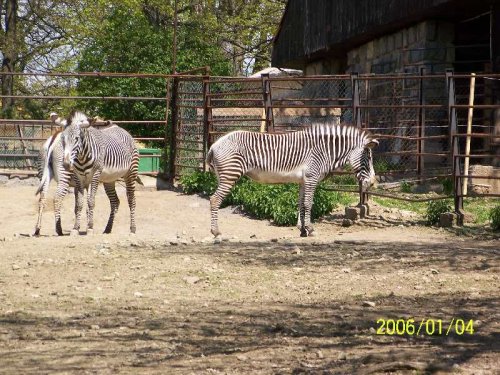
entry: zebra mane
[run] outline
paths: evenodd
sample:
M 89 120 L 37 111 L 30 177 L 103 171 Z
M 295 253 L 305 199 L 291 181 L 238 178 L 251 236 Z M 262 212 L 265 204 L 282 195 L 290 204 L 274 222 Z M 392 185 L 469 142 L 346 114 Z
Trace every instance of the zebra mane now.
M 90 125 L 90 121 L 88 117 L 82 112 L 78 110 L 73 110 L 68 117 L 67 122 L 67 126 L 71 125 L 76 124 L 86 127 Z
M 332 121 L 328 121 L 330 122 L 319 122 L 313 123 L 311 124 L 311 128 L 321 129 L 325 129 L 327 128 L 331 129 L 335 129 L 337 130 L 341 128 L 352 128 L 355 132 L 360 133 L 361 136 L 366 139 L 370 140 L 376 137 L 369 131 L 355 126 L 351 124 L 339 123 L 335 123 Z

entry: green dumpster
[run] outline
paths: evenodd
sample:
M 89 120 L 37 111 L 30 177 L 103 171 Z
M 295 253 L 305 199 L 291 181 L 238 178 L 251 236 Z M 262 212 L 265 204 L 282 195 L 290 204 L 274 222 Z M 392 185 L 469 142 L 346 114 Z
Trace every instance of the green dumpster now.
M 139 172 L 159 172 L 160 168 L 160 164 L 161 150 L 156 148 L 142 148 L 138 149 L 140 157 L 139 162 Z

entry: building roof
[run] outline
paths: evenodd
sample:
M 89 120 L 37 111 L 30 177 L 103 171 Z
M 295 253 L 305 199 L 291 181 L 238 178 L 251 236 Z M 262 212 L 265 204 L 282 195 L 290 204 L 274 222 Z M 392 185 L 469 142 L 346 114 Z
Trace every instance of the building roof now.
M 492 4 L 500 4 L 500 0 L 344 0 L 288 0 L 278 31 L 273 41 L 272 65 L 278 67 L 297 68 L 302 69 L 307 62 L 326 56 L 345 56 L 346 52 L 355 47 L 386 34 L 408 27 L 427 19 L 437 19 L 458 20 L 488 12 Z

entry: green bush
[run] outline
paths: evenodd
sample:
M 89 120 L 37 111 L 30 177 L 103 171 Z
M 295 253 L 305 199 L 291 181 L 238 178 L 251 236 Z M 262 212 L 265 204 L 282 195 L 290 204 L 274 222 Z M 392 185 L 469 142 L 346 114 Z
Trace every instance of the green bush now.
M 451 195 L 453 192 L 453 179 L 451 178 L 446 178 L 441 181 L 443 185 L 443 190 L 444 194 L 449 195 Z
M 400 188 L 401 192 L 406 193 L 411 193 L 412 191 L 412 184 L 410 182 L 406 181 L 402 181 L 400 185 Z
M 427 206 L 426 214 L 425 215 L 426 221 L 428 225 L 434 225 L 438 224 L 440 220 L 440 216 L 442 213 L 451 212 L 452 210 L 451 203 L 446 200 L 437 200 L 433 201 L 430 201 Z
M 221 206 L 224 207 L 230 205 L 241 206 L 242 210 L 250 215 L 259 219 L 265 219 L 272 220 L 274 224 L 281 226 L 289 226 L 297 223 L 298 200 L 299 188 L 297 184 L 261 184 L 253 181 L 246 177 L 244 177 L 239 180 Z M 182 177 L 180 182 L 182 186 L 183 190 L 186 194 L 193 194 L 212 195 L 218 185 L 215 177 L 212 173 L 196 172 L 190 175 Z M 313 221 L 328 214 L 340 203 L 348 201 L 343 195 L 337 192 L 332 192 L 322 189 L 323 184 L 320 184 L 315 193 L 311 215 Z
M 356 186 L 358 185 L 358 181 L 353 173 L 351 174 L 346 174 L 336 175 L 328 179 L 328 182 L 332 183 L 334 185 L 347 186 L 352 185 Z
M 209 196 L 213 194 L 217 187 L 217 181 L 216 177 L 213 173 L 197 171 L 191 174 L 182 176 L 180 179 L 180 183 L 182 187 L 184 193 L 189 194 L 200 194 L 205 196 Z
M 498 231 L 500 230 L 500 205 L 498 205 L 496 206 L 490 210 L 489 215 L 489 217 L 491 221 L 491 226 L 493 230 Z

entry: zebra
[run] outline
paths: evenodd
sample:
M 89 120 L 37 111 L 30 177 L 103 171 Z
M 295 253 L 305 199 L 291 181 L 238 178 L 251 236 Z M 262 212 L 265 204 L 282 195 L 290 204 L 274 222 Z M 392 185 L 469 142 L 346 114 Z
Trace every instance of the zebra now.
M 79 233 L 84 190 L 87 190 L 87 234 L 93 234 L 93 217 L 95 202 L 95 196 L 99 182 L 103 182 L 105 191 L 110 201 L 111 211 L 104 233 L 111 233 L 115 216 L 118 210 L 120 202 L 115 189 L 115 182 L 121 178 L 124 179 L 130 213 L 130 233 L 136 233 L 135 212 L 136 205 L 135 194 L 135 184 L 138 174 L 139 154 L 132 137 L 127 131 L 109 121 L 106 128 L 98 129 L 91 126 L 94 122 L 87 117 L 83 112 L 73 110 L 65 122 L 55 113 L 51 114 L 52 122 L 65 126 L 62 135 L 62 142 L 64 150 L 63 157 L 63 166 L 76 174 L 75 205 L 75 222 L 71 235 Z
M 58 130 L 51 136 L 47 139 L 40 151 L 38 157 L 38 176 L 40 180 L 40 184 L 36 192 L 36 195 L 40 194 L 38 205 L 38 217 L 34 235 L 38 236 L 40 235 L 42 215 L 45 205 L 46 198 L 50 182 L 53 178 L 57 181 L 57 186 L 54 198 L 54 206 L 56 233 L 63 236 L 60 213 L 62 201 L 67 193 L 70 186 L 76 187 L 76 178 L 74 174 L 66 170 L 63 165 L 63 155 L 64 149 L 62 143 L 62 130 Z
M 221 234 L 218 225 L 218 210 L 223 200 L 240 177 L 246 175 L 259 183 L 298 183 L 300 187 L 298 207 L 298 226 L 302 238 L 313 234 L 310 217 L 314 192 L 319 182 L 335 170 L 349 162 L 364 192 L 375 183 L 375 173 L 373 167 L 372 150 L 379 142 L 370 133 L 352 126 L 330 123 L 315 123 L 304 130 L 280 134 L 259 133 L 239 130 L 231 132 L 221 137 L 210 147 L 206 160 L 209 167 L 217 175 L 218 185 L 215 192 L 210 198 L 211 220 L 211 232 L 216 237 Z

